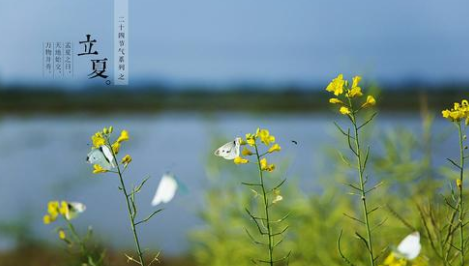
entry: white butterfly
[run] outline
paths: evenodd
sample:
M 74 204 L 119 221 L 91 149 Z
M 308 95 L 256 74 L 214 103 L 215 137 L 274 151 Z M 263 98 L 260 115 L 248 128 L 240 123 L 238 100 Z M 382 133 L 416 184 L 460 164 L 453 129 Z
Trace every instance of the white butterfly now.
M 161 203 L 167 203 L 172 200 L 175 195 L 178 188 L 178 184 L 173 175 L 168 173 L 163 175 L 161 179 L 153 199 L 151 204 L 154 206 L 158 205 Z
M 115 168 L 114 160 L 112 152 L 107 146 L 104 145 L 92 150 L 87 156 L 87 162 L 91 164 L 96 164 L 100 165 L 103 169 L 108 170 L 112 170 L 110 169 Z
M 419 232 L 413 232 L 404 238 L 400 243 L 397 248 L 396 252 L 398 256 L 403 257 L 409 260 L 412 260 L 416 258 L 419 254 L 421 250 L 420 237 L 420 236 Z
M 85 211 L 86 210 L 86 206 L 82 203 L 78 202 L 67 202 L 68 208 L 68 210 L 66 214 L 65 215 L 66 219 L 69 220 L 73 219 L 81 213 Z
M 214 153 L 217 156 L 223 157 L 223 158 L 228 160 L 232 160 L 239 156 L 240 152 L 240 150 L 241 138 L 236 138 L 236 139 L 232 141 L 225 144 L 216 150 Z

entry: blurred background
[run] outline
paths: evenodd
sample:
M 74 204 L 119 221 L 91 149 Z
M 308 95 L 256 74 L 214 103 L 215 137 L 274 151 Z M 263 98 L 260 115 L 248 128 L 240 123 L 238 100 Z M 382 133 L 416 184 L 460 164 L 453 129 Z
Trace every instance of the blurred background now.
M 466 96 L 469 83 L 469 2 L 458 0 L 444 3 L 436 0 L 392 1 L 254 1 L 243 0 L 223 2 L 213 0 L 133 1 L 129 4 L 128 54 L 129 86 L 108 85 L 100 78 L 88 79 L 92 71 L 90 57 L 77 56 L 84 48 L 82 44 L 88 34 L 97 41 L 93 46 L 100 54 L 93 58 L 108 58 L 107 73 L 112 81 L 114 38 L 113 1 L 0 0 L 0 155 L 0 204 L 0 265 L 61 265 L 66 253 L 52 227 L 41 223 L 48 201 L 61 199 L 86 203 L 88 209 L 76 222 L 81 231 L 92 225 L 99 245 L 106 248 L 111 265 L 126 264 L 122 252 L 133 248 L 122 196 L 117 189 L 118 181 L 111 176 L 93 174 L 85 159 L 91 144 L 90 136 L 105 126 L 113 125 L 116 130 L 128 129 L 132 138 L 122 149 L 134 157 L 127 182 L 136 184 L 148 174 L 152 177 L 138 199 L 143 213 L 153 211 L 150 202 L 162 174 L 171 170 L 186 187 L 153 221 L 142 228 L 143 246 L 162 252 L 164 265 L 242 265 L 239 258 L 252 256 L 246 234 L 233 230 L 248 222 L 236 199 L 245 200 L 253 195 L 239 184 L 240 168 L 212 155 L 217 147 L 258 127 L 269 129 L 284 149 L 275 158 L 279 164 L 278 175 L 289 179 L 282 210 L 293 209 L 292 230 L 284 248 L 295 250 L 292 265 L 340 265 L 335 244 L 340 230 L 349 226 L 341 214 L 346 210 L 354 211 L 353 200 L 344 195 L 346 172 L 341 165 L 335 150 L 342 141 L 332 121 L 345 122 L 330 108 L 324 88 L 340 72 L 350 79 L 354 74 L 363 76 L 363 89 L 377 95 L 379 114 L 366 139 L 372 144 L 375 180 L 388 180 L 389 196 L 376 201 L 392 205 L 418 226 L 418 214 L 397 199 L 427 196 L 432 201 L 434 190 L 453 175 L 445 166 L 445 158 L 454 155 L 458 144 L 449 124 L 440 117 L 440 111 Z M 73 76 L 53 77 L 44 74 L 44 45 L 48 42 L 72 42 Z M 396 242 L 408 233 L 391 213 L 383 212 L 390 217 L 390 226 L 382 234 L 382 243 Z M 250 171 L 243 175 L 248 181 Z

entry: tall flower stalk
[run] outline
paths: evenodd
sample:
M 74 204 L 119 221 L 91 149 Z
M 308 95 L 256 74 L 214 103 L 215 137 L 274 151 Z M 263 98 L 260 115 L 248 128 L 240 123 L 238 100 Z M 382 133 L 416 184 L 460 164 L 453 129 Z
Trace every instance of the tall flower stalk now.
M 245 209 L 250 218 L 254 222 L 261 239 L 256 238 L 248 229 L 245 229 L 251 240 L 257 245 L 265 246 L 267 250 L 267 258 L 257 259 L 251 259 L 255 264 L 262 263 L 267 264 L 272 266 L 278 262 L 288 261 L 290 253 L 280 258 L 275 256 L 275 248 L 282 242 L 284 233 L 288 230 L 288 226 L 279 229 L 280 225 L 288 216 L 278 219 L 273 219 L 272 207 L 283 199 L 280 193 L 280 187 L 284 184 L 285 180 L 273 187 L 269 188 L 267 185 L 266 174 L 275 171 L 275 165 L 267 162 L 267 155 L 281 150 L 280 144 L 275 143 L 275 137 L 271 135 L 267 129 L 257 129 L 255 134 L 246 134 L 246 140 L 238 139 L 241 145 L 249 145 L 253 150 L 245 146 L 240 154 L 245 157 L 253 156 L 257 167 L 259 178 L 258 182 L 253 183 L 243 182 L 242 184 L 251 188 L 260 197 L 262 212 L 257 214 L 247 208 Z M 228 159 L 233 159 L 235 164 L 246 164 L 250 163 L 249 159 L 244 158 L 240 156 L 239 145 L 236 146 L 236 139 L 233 145 L 226 144 L 218 150 L 215 154 Z M 230 149 L 235 156 L 224 155 L 223 150 Z M 261 153 L 261 143 L 265 146 L 267 150 Z
M 457 168 L 459 172 L 459 176 L 456 180 L 457 194 L 457 199 L 453 199 L 453 204 L 450 200 L 446 200 L 447 205 L 453 210 L 451 217 L 451 220 L 448 231 L 448 241 L 450 241 L 447 254 L 449 254 L 452 246 L 458 251 L 461 266 L 465 263 L 466 244 L 467 240 L 464 233 L 465 219 L 465 213 L 463 195 L 464 168 L 465 164 L 465 151 L 467 148 L 464 144 L 466 137 L 464 132 L 469 123 L 469 103 L 466 99 L 459 103 L 454 103 L 453 109 L 447 109 L 442 111 L 443 117 L 452 122 L 456 127 L 458 132 L 459 152 L 459 164 L 450 158 L 446 158 L 451 164 Z M 459 230 L 459 246 L 455 248 L 452 242 L 455 227 Z M 449 256 L 446 256 L 448 259 L 445 260 L 449 263 Z M 457 223 L 455 226 L 454 221 L 457 219 Z
M 370 122 L 372 121 L 376 114 L 371 115 L 366 121 L 360 124 L 358 120 L 359 113 L 364 109 L 374 106 L 376 102 L 373 96 L 368 95 L 364 102 L 362 99 L 363 94 L 359 85 L 361 77 L 357 76 L 353 78 L 351 86 L 349 86 L 348 81 L 343 79 L 343 75 L 339 75 L 327 86 L 326 90 L 333 93 L 336 97 L 330 99 L 329 102 L 339 106 L 339 112 L 348 118 L 351 123 L 352 135 L 350 128 L 346 131 L 341 128 L 338 124 L 335 124 L 340 131 L 347 139 L 348 146 L 356 160 L 355 167 L 348 159 L 341 155 L 342 159 L 349 165 L 355 168 L 357 172 L 357 183 L 352 183 L 348 185 L 355 191 L 352 194 L 359 196 L 361 201 L 362 217 L 358 219 L 352 215 L 345 214 L 346 216 L 363 225 L 366 231 L 365 236 L 356 231 L 355 234 L 364 244 L 368 254 L 370 266 L 374 266 L 377 258 L 374 251 L 372 232 L 372 226 L 370 222 L 370 214 L 378 209 L 369 207 L 368 193 L 377 188 L 379 184 L 371 188 L 367 188 L 368 177 L 365 174 L 366 167 L 369 156 L 369 148 L 363 153 L 360 140 L 360 130 Z M 354 265 L 343 253 L 340 245 L 341 233 L 338 246 L 340 255 L 349 265 Z
M 136 263 L 142 266 L 146 266 L 158 261 L 159 252 L 148 264 L 145 260 L 139 237 L 137 227 L 142 224 L 148 222 L 151 218 L 163 209 L 156 210 L 144 219 L 140 220 L 137 219 L 138 209 L 136 201 L 136 195 L 142 188 L 148 179 L 149 178 L 144 179 L 138 186 L 133 186 L 130 191 L 125 182 L 124 174 L 132 160 L 131 155 L 126 155 L 119 161 L 117 156 L 121 148 L 121 143 L 129 140 L 129 135 L 127 131 L 123 130 L 118 138 L 113 143 L 110 139 L 114 128 L 110 127 L 106 128 L 92 136 L 93 145 L 93 149 L 88 156 L 88 162 L 92 163 L 94 168 L 93 173 L 97 174 L 102 173 L 111 173 L 116 174 L 119 178 L 119 189 L 124 196 L 134 242 L 137 255 L 137 259 L 131 256 L 126 254 L 125 255 L 129 261 Z

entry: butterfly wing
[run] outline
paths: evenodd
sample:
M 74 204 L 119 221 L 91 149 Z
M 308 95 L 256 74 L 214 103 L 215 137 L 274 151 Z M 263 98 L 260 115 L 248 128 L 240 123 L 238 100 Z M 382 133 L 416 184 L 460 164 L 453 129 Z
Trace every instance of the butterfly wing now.
M 115 167 L 113 158 L 112 153 L 108 147 L 106 146 L 102 146 L 100 147 L 92 150 L 87 156 L 87 162 L 91 164 L 96 164 L 100 165 L 103 169 L 108 170 L 110 170 Z
M 85 211 L 86 210 L 86 206 L 82 203 L 78 202 L 67 202 L 68 206 L 68 211 L 66 214 L 66 218 L 69 220 L 73 219 L 81 213 Z
M 416 258 L 419 254 L 421 250 L 420 237 L 420 236 L 419 232 L 415 232 L 411 234 L 410 234 L 403 239 L 400 243 L 397 248 L 397 251 L 399 254 L 407 259 L 412 260 Z
M 215 151 L 214 154 L 217 156 L 223 157 L 223 158 L 228 160 L 232 160 L 239 156 L 240 143 L 240 139 L 238 138 L 233 141 L 227 143 L 222 146 Z
M 114 160 L 114 156 L 112 152 L 108 146 L 102 145 L 100 148 L 106 159 L 108 161 L 112 168 L 115 168 Z
M 152 206 L 155 206 L 161 203 L 167 203 L 173 199 L 177 190 L 178 186 L 177 182 L 173 176 L 169 174 L 165 174 L 160 181 L 154 197 L 152 201 Z

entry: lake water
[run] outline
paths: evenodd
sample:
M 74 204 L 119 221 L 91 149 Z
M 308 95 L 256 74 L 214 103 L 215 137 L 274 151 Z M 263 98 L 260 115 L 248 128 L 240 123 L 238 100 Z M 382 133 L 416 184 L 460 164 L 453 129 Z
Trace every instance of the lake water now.
M 84 202 L 89 209 L 76 221 L 80 229 L 92 224 L 99 236 L 116 247 L 130 247 L 132 243 L 123 197 L 117 189 L 118 179 L 112 175 L 93 175 L 85 159 L 90 147 L 90 136 L 105 126 L 113 125 L 116 131 L 127 129 L 131 136 L 131 141 L 124 143 L 121 152 L 131 154 L 134 159 L 128 172 L 127 181 L 136 183 L 147 175 L 153 176 L 139 195 L 140 213 L 149 213 L 154 209 L 149 205 L 162 173 L 170 170 L 187 186 L 188 193 L 179 193 L 175 200 L 164 206 L 166 210 L 141 228 L 143 246 L 159 247 L 166 254 L 177 254 L 188 249 L 187 232 L 204 224 L 197 218 L 197 212 L 203 208 L 203 192 L 207 185 L 205 164 L 208 156 L 213 156 L 212 138 L 214 134 L 223 139 L 220 145 L 247 132 L 253 132 L 257 127 L 268 128 L 283 147 L 282 155 L 293 159 L 288 175 L 299 177 L 303 190 L 309 193 L 317 193 L 314 177 L 320 175 L 325 163 L 323 152 L 324 147 L 336 144 L 337 131 L 332 122 L 340 118 L 335 115 L 325 115 L 320 113 L 298 114 L 256 114 L 232 113 L 218 114 L 186 113 L 166 113 L 139 115 L 95 116 L 85 114 L 21 116 L 15 115 L 3 116 L 0 121 L 0 152 L 1 156 L 0 199 L 1 206 L 0 221 L 11 221 L 26 215 L 30 216 L 35 234 L 44 239 L 53 239 L 52 226 L 42 225 L 42 217 L 45 213 L 47 201 L 55 199 L 62 199 Z M 421 131 L 421 120 L 418 115 L 396 114 L 381 114 L 377 123 L 381 131 L 401 126 L 412 130 L 419 135 Z M 451 126 L 439 118 L 435 127 L 440 131 Z M 0 241 L 3 248 L 9 247 L 11 243 L 4 236 Z M 219 163 L 228 165 L 232 163 L 220 159 Z M 291 140 L 297 141 L 298 145 L 292 144 Z M 453 147 L 446 146 L 446 151 Z

